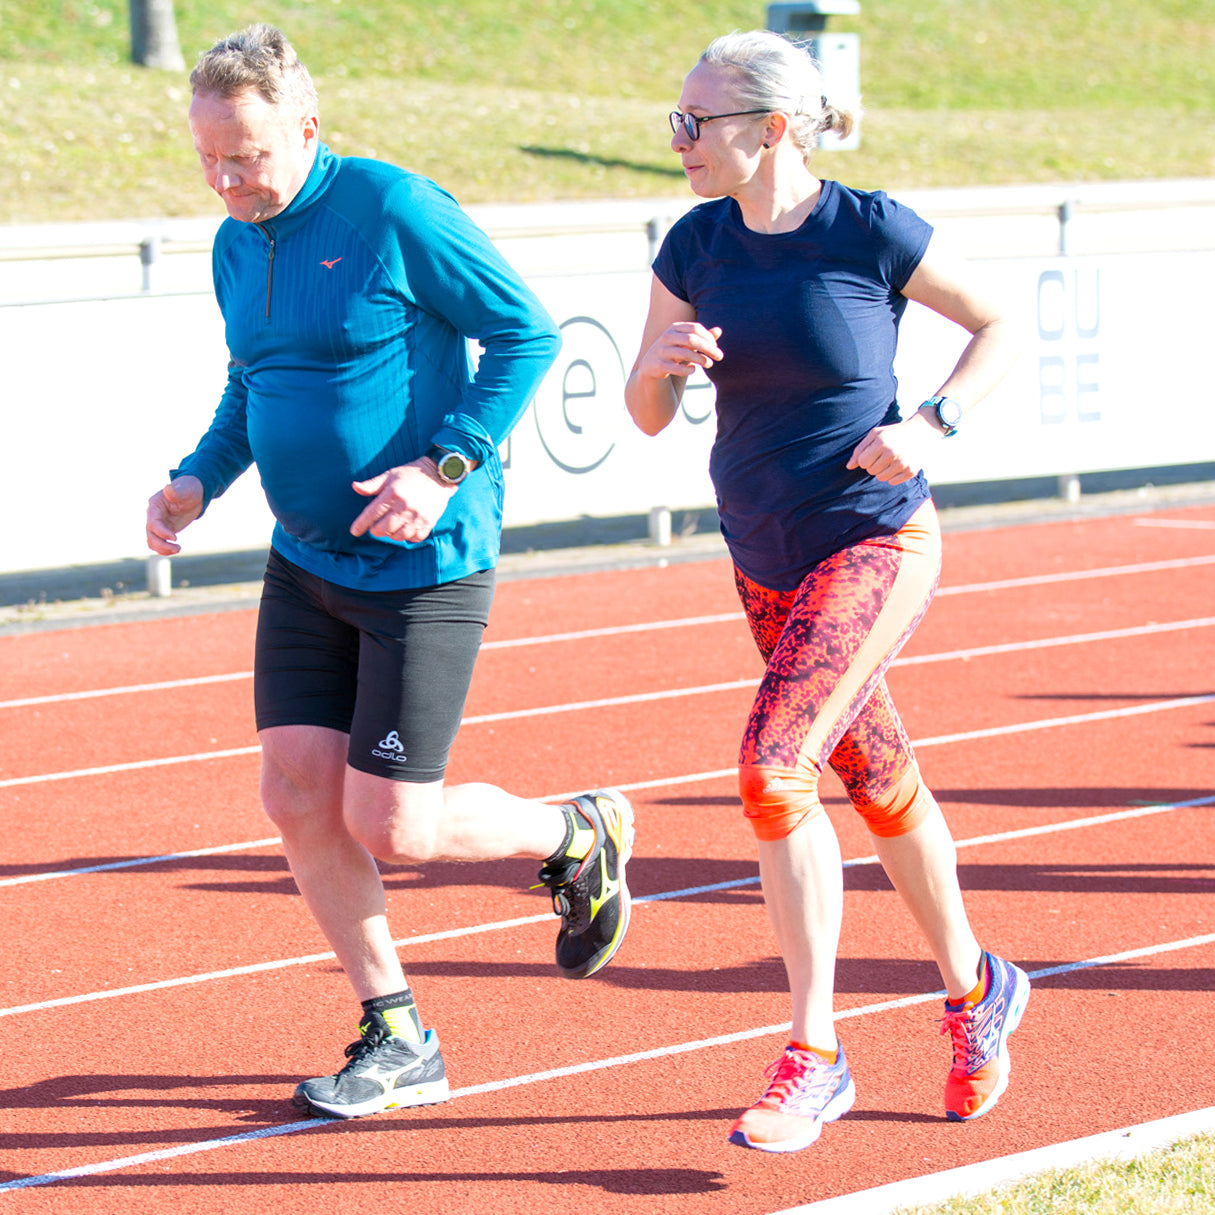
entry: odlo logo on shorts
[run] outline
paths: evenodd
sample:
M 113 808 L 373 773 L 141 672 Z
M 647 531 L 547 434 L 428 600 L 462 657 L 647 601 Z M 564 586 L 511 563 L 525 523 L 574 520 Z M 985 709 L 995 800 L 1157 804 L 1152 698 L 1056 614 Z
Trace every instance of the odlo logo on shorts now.
M 403 745 L 400 740 L 397 731 L 393 730 L 388 733 L 372 751 L 373 756 L 395 762 L 406 762 L 407 758 L 404 753 Z

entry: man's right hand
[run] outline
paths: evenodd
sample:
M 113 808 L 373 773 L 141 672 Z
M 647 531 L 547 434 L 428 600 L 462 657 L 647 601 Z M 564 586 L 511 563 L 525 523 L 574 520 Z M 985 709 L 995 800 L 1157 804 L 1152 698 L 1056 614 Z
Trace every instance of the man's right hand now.
M 197 477 L 182 474 L 149 499 L 147 512 L 146 535 L 148 547 L 159 555 L 170 556 L 180 552 L 181 545 L 177 543 L 178 533 L 198 517 L 204 506 L 203 486 Z

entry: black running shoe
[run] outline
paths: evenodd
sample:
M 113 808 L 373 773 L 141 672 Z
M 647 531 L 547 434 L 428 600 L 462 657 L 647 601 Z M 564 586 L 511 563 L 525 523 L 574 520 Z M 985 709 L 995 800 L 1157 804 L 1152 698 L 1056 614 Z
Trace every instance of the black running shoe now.
M 571 980 L 589 977 L 608 963 L 621 946 L 630 920 L 630 898 L 624 871 L 632 849 L 634 834 L 632 806 L 619 790 L 607 789 L 573 799 L 579 813 L 589 821 L 595 832 L 595 842 L 585 858 L 546 863 L 539 873 L 540 881 L 551 889 L 554 911 L 564 920 L 556 940 L 556 963 L 562 974 Z
M 360 1024 L 361 1038 L 346 1048 L 349 1061 L 336 1075 L 306 1080 L 297 1087 L 293 1100 L 295 1107 L 318 1117 L 351 1118 L 377 1113 L 389 1109 L 439 1103 L 447 1100 L 450 1094 L 437 1036 L 433 1030 L 427 1030 L 423 1043 L 415 1043 L 393 1034 L 380 1014 L 372 1012 Z

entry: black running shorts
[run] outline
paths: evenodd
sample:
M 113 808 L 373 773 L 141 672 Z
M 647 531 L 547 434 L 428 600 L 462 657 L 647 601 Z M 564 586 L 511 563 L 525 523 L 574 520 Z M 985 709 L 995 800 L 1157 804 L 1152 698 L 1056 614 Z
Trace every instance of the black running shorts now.
M 494 570 L 485 570 L 448 584 L 389 592 L 370 592 L 346 588 L 307 573 L 271 550 L 266 572 L 257 629 L 254 690 L 257 729 L 295 724 L 324 727 L 349 734 L 348 763 L 358 770 L 397 780 L 424 783 L 442 779 L 459 724 L 494 590 Z

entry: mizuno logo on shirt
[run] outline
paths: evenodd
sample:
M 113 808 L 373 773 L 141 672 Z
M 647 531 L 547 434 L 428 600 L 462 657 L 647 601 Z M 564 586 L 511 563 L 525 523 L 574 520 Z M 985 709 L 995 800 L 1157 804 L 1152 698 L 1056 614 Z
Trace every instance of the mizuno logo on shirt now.
M 332 269 L 336 264 L 342 260 L 342 256 L 331 260 L 323 260 L 319 263 L 328 269 Z

